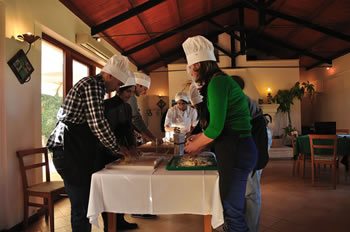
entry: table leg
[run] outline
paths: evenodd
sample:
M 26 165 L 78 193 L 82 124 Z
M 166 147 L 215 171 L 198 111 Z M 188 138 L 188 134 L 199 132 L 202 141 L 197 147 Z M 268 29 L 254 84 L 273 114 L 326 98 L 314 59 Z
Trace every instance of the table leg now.
M 114 213 L 107 213 L 108 221 L 108 232 L 117 232 L 116 228 L 117 228 L 116 214 Z
M 212 232 L 211 221 L 211 215 L 204 215 L 204 232 Z

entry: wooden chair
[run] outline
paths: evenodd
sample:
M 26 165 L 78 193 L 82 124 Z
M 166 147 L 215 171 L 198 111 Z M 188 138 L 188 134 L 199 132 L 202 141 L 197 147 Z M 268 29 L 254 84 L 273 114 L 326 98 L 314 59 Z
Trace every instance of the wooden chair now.
M 337 153 L 337 135 L 309 135 L 311 155 L 312 177 L 312 183 L 314 186 L 315 178 L 315 170 L 319 171 L 320 165 L 330 165 L 332 172 L 332 184 L 334 189 L 336 189 L 337 177 L 336 173 L 337 173 L 338 160 Z
M 336 129 L 336 134 L 349 134 L 349 129 Z
M 300 166 L 300 160 L 301 154 L 297 154 L 297 156 L 295 160 L 294 158 L 293 165 L 293 171 L 292 173 L 294 177 L 296 175 L 296 172 L 299 176 Z M 292 136 L 292 142 L 293 154 L 295 153 L 295 149 L 297 136 Z
M 303 154 L 299 153 L 296 158 L 293 162 L 293 172 L 292 174 L 293 176 L 298 175 L 299 177 L 300 173 L 300 169 L 301 169 L 302 175 L 302 177 L 305 177 L 305 173 L 306 161 L 311 161 L 310 156 L 308 155 Z M 292 142 L 293 154 L 295 154 L 296 145 L 297 137 L 298 136 L 294 135 L 292 137 Z
M 16 152 L 18 157 L 23 186 L 24 212 L 24 220 L 23 224 L 25 228 L 28 224 L 28 212 L 30 206 L 34 207 L 45 208 L 45 219 L 47 220 L 49 216 L 50 231 L 53 232 L 54 230 L 54 199 L 59 195 L 65 192 L 63 181 L 50 181 L 50 176 L 48 158 L 48 151 L 46 147 L 42 147 L 40 148 L 36 148 L 18 151 Z M 31 184 L 29 183 L 26 171 L 45 167 L 46 181 L 42 181 L 41 183 Z M 30 201 L 30 197 L 34 197 L 32 196 L 43 198 L 43 203 L 38 203 Z M 38 154 L 42 154 L 39 161 Z M 42 159 L 44 154 L 44 160 Z

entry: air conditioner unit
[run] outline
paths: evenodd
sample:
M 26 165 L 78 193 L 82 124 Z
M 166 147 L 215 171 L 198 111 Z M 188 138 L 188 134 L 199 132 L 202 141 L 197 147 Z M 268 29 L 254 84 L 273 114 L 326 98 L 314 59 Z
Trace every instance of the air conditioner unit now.
M 76 34 L 76 43 L 78 44 L 87 50 L 101 58 L 106 61 L 111 57 L 113 56 L 113 53 L 105 47 L 100 43 L 95 40 L 94 38 L 87 34 Z

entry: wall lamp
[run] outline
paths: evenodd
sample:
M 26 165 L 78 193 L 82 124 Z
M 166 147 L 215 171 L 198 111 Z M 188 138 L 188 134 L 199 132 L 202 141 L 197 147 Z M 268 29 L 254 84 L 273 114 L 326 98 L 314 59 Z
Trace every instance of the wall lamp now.
M 32 43 L 33 43 L 39 39 L 40 39 L 40 37 L 29 32 L 28 32 L 24 34 L 22 34 L 17 36 L 17 39 L 21 41 L 24 41 L 29 44 L 29 47 L 25 54 L 28 54 L 29 50 L 30 51 Z

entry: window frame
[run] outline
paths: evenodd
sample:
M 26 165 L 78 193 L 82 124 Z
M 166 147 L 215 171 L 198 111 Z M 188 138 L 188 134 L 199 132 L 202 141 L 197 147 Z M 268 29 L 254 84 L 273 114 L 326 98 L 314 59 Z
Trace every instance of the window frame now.
M 75 60 L 87 66 L 89 71 L 89 76 L 95 75 L 96 69 L 96 67 L 102 68 L 103 66 L 96 62 L 88 58 L 75 50 L 71 48 L 59 41 L 44 33 L 42 35 L 42 39 L 51 44 L 63 50 L 64 59 L 63 76 L 63 98 L 66 98 L 65 97 L 69 91 L 73 86 L 73 60 Z

